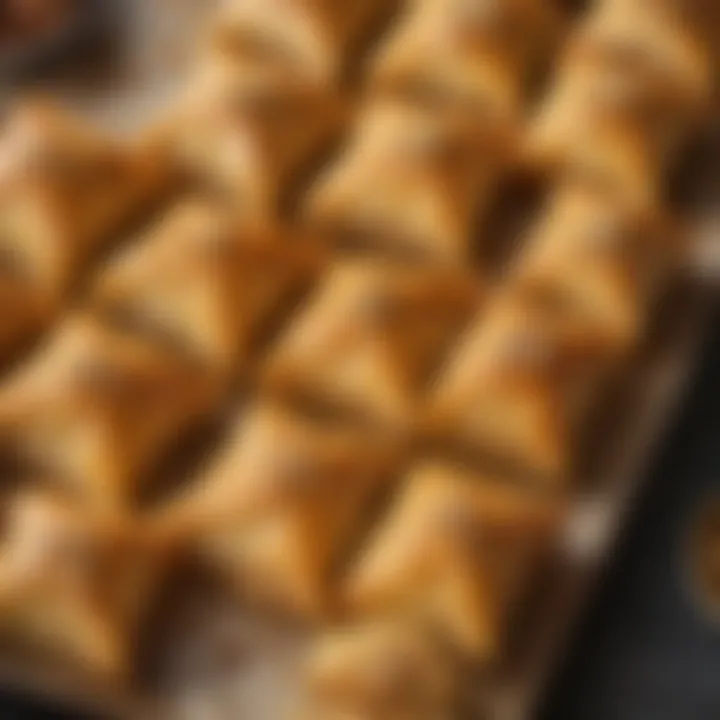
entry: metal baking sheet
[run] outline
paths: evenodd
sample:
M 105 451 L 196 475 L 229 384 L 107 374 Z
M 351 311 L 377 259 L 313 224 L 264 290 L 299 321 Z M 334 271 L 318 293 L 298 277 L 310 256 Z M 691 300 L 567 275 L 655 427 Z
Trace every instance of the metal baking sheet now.
M 702 342 L 707 334 L 717 265 L 716 235 L 720 233 L 720 219 L 712 214 L 720 201 L 720 138 L 709 138 L 703 164 L 693 168 L 689 200 L 697 244 L 696 263 L 660 315 L 653 338 L 624 381 L 616 399 L 616 417 L 623 417 L 613 430 L 603 429 L 603 451 L 582 486 L 558 561 L 535 596 L 505 662 L 491 677 L 483 674 L 467 701 L 469 717 L 496 720 L 530 720 L 606 559 L 651 458 L 695 368 Z M 240 603 L 201 583 L 190 582 L 183 592 L 170 593 L 163 609 L 163 621 L 146 640 L 152 646 L 143 690 L 133 697 L 93 684 L 64 668 L 15 651 L 0 654 L 0 679 L 51 700 L 60 699 L 101 714 L 136 720 L 217 720 L 244 717 L 266 720 L 284 720 L 297 697 L 298 656 L 305 643 L 304 631 L 241 607 Z M 170 102 L 195 48 L 197 33 L 215 4 L 214 0 L 132 0 L 134 26 L 127 54 L 82 83 L 61 83 L 52 87 L 62 100 L 114 129 L 136 130 Z

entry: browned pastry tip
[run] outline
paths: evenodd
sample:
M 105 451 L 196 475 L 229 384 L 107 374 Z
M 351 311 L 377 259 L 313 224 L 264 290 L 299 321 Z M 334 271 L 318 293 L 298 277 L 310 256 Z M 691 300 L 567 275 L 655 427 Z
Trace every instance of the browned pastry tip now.
M 336 262 L 270 355 L 266 376 L 267 386 L 281 395 L 403 431 L 410 426 L 429 378 L 441 362 L 444 351 L 473 315 L 482 300 L 482 283 L 471 275 L 459 271 L 419 267 L 402 268 L 382 260 L 356 259 Z
M 381 47 L 372 65 L 370 88 L 383 93 L 396 94 L 424 104 L 461 107 L 483 121 L 493 117 L 505 120 L 517 118 L 521 111 L 528 79 L 543 65 L 551 47 L 556 43 L 562 26 L 561 17 L 552 3 L 535 0 L 493 0 L 436 2 L 432 0 L 411 3 L 396 30 Z
M 6 380 L 0 392 L 0 435 L 4 451 L 14 456 L 24 466 L 45 470 L 98 509 L 116 511 L 126 508 L 135 496 L 140 481 L 149 467 L 174 441 L 177 435 L 203 419 L 213 410 L 217 394 L 216 382 L 192 364 L 147 343 L 109 329 L 90 316 L 81 314 L 72 316 L 38 348 L 35 355 Z
M 617 201 L 616 197 L 589 183 L 572 182 L 558 187 L 511 269 L 509 280 L 515 288 L 537 302 L 552 298 L 569 313 L 576 313 L 617 347 L 619 353 L 631 352 L 644 336 L 654 304 L 671 285 L 682 265 L 686 250 L 683 238 L 669 214 L 662 211 L 630 206 Z
M 361 115 L 350 140 L 339 157 L 322 175 L 306 197 L 303 214 L 308 225 L 341 250 L 372 252 L 379 256 L 438 262 L 449 265 L 465 264 L 471 254 L 471 237 L 476 217 L 490 202 L 513 148 L 507 128 L 481 127 L 458 112 L 435 113 L 400 102 L 386 100 L 370 104 Z
M 32 284 L 41 292 L 56 300 L 68 289 L 91 254 L 104 245 L 133 217 L 151 204 L 163 191 L 169 181 L 168 169 L 146 147 L 125 145 L 98 132 L 86 123 L 45 100 L 30 97 L 12 107 L 0 134 L 0 249 L 4 254 L 16 256 Z
M 258 336 L 276 312 L 307 286 L 321 266 L 320 248 L 268 223 L 257 223 L 206 199 L 190 198 L 172 207 L 154 224 L 140 241 L 112 261 L 100 276 L 94 298 L 104 316 L 153 341 L 197 360 L 223 375 L 233 374 L 243 366 Z
M 602 4 L 606 12 L 646 24 L 648 20 L 674 28 L 675 32 L 688 38 L 688 42 L 701 43 L 717 63 L 717 51 L 714 46 L 720 24 L 720 8 L 714 0 L 649 0 L 636 0 L 632 3 L 623 2 L 623 0 L 603 0 Z
M 672 2 L 643 2 L 624 3 L 613 0 L 598 4 L 577 36 L 584 41 L 615 42 L 622 46 L 630 46 L 647 55 L 676 82 L 683 82 L 686 94 L 694 98 L 700 108 L 707 109 L 713 90 L 714 74 L 711 50 L 707 46 L 702 31 L 683 20 L 681 8 L 676 3 L 676 9 L 671 9 Z M 683 3 L 685 12 L 689 15 L 694 14 L 693 3 Z M 696 16 L 702 16 L 703 12 L 699 9 Z
M 364 524 L 366 514 L 385 485 L 396 461 L 393 445 L 377 435 L 306 418 L 267 401 L 252 408 L 231 433 L 225 450 L 214 460 L 194 485 L 154 516 L 158 533 L 195 546 L 201 558 L 249 599 L 309 620 L 331 611 L 331 586 L 338 564 Z
M 487 661 L 495 660 L 502 651 L 508 612 L 524 592 L 538 562 L 550 552 L 553 539 L 561 527 L 564 510 L 553 498 L 535 496 L 495 478 L 480 476 L 449 466 L 426 464 L 414 468 L 409 474 L 401 494 L 350 570 L 345 589 L 346 606 L 353 617 L 419 617 L 429 622 L 460 650 Z
M 565 484 L 571 476 L 577 451 L 575 439 L 584 418 L 600 390 L 603 378 L 618 362 L 617 349 L 605 335 L 559 303 L 555 297 L 530 297 L 510 287 L 468 331 L 450 358 L 429 401 L 424 422 L 426 433 L 476 458 L 498 463 L 507 470 L 554 487 Z
M 341 97 L 314 86 L 303 80 L 279 74 L 270 68 L 232 61 L 214 59 L 200 65 L 190 81 L 174 113 L 157 132 L 158 144 L 193 187 L 222 197 L 249 217 L 275 216 L 287 192 L 307 168 L 332 142 L 341 126 L 346 112 L 346 103 Z
M 559 73 L 529 131 L 525 152 L 527 161 L 543 172 L 577 175 L 592 179 L 615 193 L 619 201 L 653 205 L 662 200 L 666 173 L 685 143 L 707 119 L 713 92 L 712 63 L 701 42 L 658 14 L 646 19 L 628 5 L 626 10 L 600 5 L 579 29 L 562 58 Z
M 134 639 L 163 568 L 163 558 L 137 536 L 131 524 L 106 517 L 93 516 L 60 496 L 39 491 L 26 491 L 12 499 L 8 507 L 4 535 L 0 543 L 0 631 L 4 636 L 60 662 L 70 662 L 83 672 L 118 682 L 126 682 L 131 674 Z

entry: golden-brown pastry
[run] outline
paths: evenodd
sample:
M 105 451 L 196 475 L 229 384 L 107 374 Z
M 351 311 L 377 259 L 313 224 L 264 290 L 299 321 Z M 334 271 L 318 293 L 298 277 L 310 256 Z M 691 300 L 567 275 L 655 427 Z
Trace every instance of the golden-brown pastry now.
M 305 665 L 305 681 L 307 698 L 300 716 L 304 720 L 340 720 L 347 717 L 356 720 L 450 720 L 455 716 L 453 709 L 458 682 L 457 668 L 446 647 L 421 624 L 396 620 L 386 622 L 378 621 L 335 630 L 320 638 L 312 647 Z
M 0 307 L 4 308 L 0 322 L 0 360 L 4 360 L 20 349 L 37 333 L 46 327 L 53 318 L 56 307 L 44 294 L 27 281 L 21 269 L 14 266 L 12 257 L 6 258 L 0 257 Z
M 63 498 L 38 491 L 29 491 L 13 498 L 6 509 L 5 533 L 0 543 L 0 634 L 91 674 L 119 681 L 128 679 L 137 632 L 164 564 L 164 550 L 122 523 L 83 512 Z
M 321 84 L 330 85 L 337 81 L 348 63 L 358 53 L 359 46 L 373 26 L 397 4 L 397 0 L 367 0 L 344 2 L 333 0 L 226 0 L 219 11 L 212 35 L 214 45 L 235 57 L 271 65 Z
M 194 181 L 229 198 L 233 206 L 248 216 L 274 215 L 279 201 L 297 176 L 316 155 L 322 151 L 338 130 L 344 111 L 341 103 L 336 97 L 300 79 L 286 76 L 264 67 L 235 62 L 226 58 L 215 58 L 201 64 L 189 84 L 185 97 L 167 126 L 164 143 L 181 168 Z
M 387 423 L 391 426 L 406 427 L 417 411 L 419 401 L 430 373 L 435 370 L 448 346 L 473 315 L 481 296 L 479 280 L 459 272 L 436 268 L 400 267 L 380 261 L 356 259 L 341 261 L 334 265 L 299 317 L 293 322 L 269 361 L 268 378 L 270 386 L 284 394 L 346 414 Z
M 560 307 L 554 298 L 527 297 L 510 287 L 472 327 L 450 358 L 429 403 L 426 422 L 430 433 L 460 448 L 500 463 L 507 469 L 552 484 L 566 481 L 573 466 L 577 432 L 606 375 L 617 361 L 617 349 L 579 314 Z
M 107 315 L 209 365 L 213 369 L 227 373 L 244 360 L 263 325 L 282 304 L 306 285 L 316 270 L 318 256 L 308 244 L 281 237 L 279 231 L 247 224 L 219 205 L 201 200 L 188 200 L 172 208 L 150 229 L 145 238 L 125 251 L 101 276 L 96 291 L 96 301 Z
M 672 269 L 679 264 L 681 245 L 673 228 L 659 213 L 635 209 L 618 202 L 614 197 L 587 185 L 574 183 L 558 189 L 517 259 L 512 273 L 516 282 L 532 296 L 552 297 L 586 319 L 588 324 L 617 344 L 620 350 L 634 348 L 642 338 L 652 304 L 669 282 Z
M 157 531 L 175 537 L 195 538 L 201 555 L 249 596 L 301 615 L 313 615 L 328 609 L 330 583 L 340 559 L 352 543 L 373 500 L 382 489 L 392 462 L 390 448 L 378 439 L 343 427 L 317 423 L 267 403 L 260 403 L 241 421 L 229 438 L 226 450 L 211 464 L 207 474 L 199 480 L 199 484 L 162 511 L 156 522 Z
M 132 497 L 143 474 L 179 433 L 208 413 L 215 398 L 215 389 L 205 375 L 194 366 L 168 352 L 110 330 L 87 316 L 75 316 L 66 321 L 44 344 L 33 358 L 8 379 L 0 390 L 0 440 L 6 450 L 19 456 L 23 464 L 41 468 L 98 508 L 121 509 Z
M 547 170 L 589 175 L 615 191 L 620 198 L 653 204 L 661 190 L 666 167 L 674 158 L 678 148 L 696 128 L 708 107 L 712 92 L 711 65 L 700 44 L 693 44 L 672 24 L 663 24 L 654 17 L 642 22 L 630 12 L 613 12 L 599 9 L 589 20 L 571 44 L 562 62 L 558 77 L 530 131 L 528 149 L 530 160 Z
M 629 32 L 656 42 L 660 48 L 664 44 L 668 49 L 674 44 L 689 62 L 695 62 L 697 70 L 703 67 L 705 60 L 701 59 L 702 53 L 708 51 L 717 58 L 717 51 L 712 47 L 716 38 L 714 34 L 720 26 L 720 8 L 714 0 L 636 0 L 629 2 L 622 0 L 602 0 L 597 6 L 597 14 L 609 20 L 617 27 L 623 26 Z M 707 71 L 703 69 L 699 71 L 704 75 Z
M 370 105 L 360 116 L 358 126 L 340 158 L 323 174 L 306 199 L 305 215 L 309 225 L 338 247 L 346 249 L 370 249 L 385 254 L 453 264 L 464 262 L 471 253 L 471 240 L 474 218 L 491 199 L 512 147 L 503 130 L 478 127 L 478 123 L 458 113 L 430 112 L 401 102 L 381 101 Z
M 557 39 L 560 21 L 557 10 L 549 0 L 424 0 L 411 4 L 407 15 L 380 50 L 374 62 L 371 78 L 371 87 L 433 104 L 461 106 L 484 118 L 495 116 L 502 119 L 516 119 L 521 111 L 527 80 Z
M 12 260 L 13 265 L 40 291 L 55 299 L 64 292 L 90 254 L 109 241 L 128 219 L 155 198 L 169 179 L 167 168 L 151 153 L 140 148 L 122 147 L 59 109 L 40 101 L 25 101 L 12 109 L 0 135 L 0 255 Z
M 550 549 L 562 517 L 559 505 L 549 498 L 541 498 L 496 480 L 466 473 L 450 466 L 430 464 L 416 467 L 409 475 L 400 496 L 351 569 L 344 590 L 349 613 L 358 617 L 379 617 L 420 618 L 429 621 L 459 649 L 486 660 L 496 657 L 501 647 L 508 612 L 524 592 L 536 565 Z

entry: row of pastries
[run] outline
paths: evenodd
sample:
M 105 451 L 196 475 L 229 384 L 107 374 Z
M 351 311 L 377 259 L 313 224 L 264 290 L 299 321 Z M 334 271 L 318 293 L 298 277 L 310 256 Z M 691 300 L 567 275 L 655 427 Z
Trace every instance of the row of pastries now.
M 0 613 L 3 636 L 68 660 L 97 676 L 125 679 L 131 674 L 138 628 L 167 568 L 174 565 L 177 532 L 164 533 L 164 522 L 139 514 L 140 498 L 158 463 L 192 432 L 222 413 L 265 325 L 318 275 L 322 255 L 279 221 L 284 193 L 317 152 L 323 152 L 347 112 L 340 75 L 355 54 L 345 43 L 389 14 L 392 3 L 381 0 L 373 12 L 356 12 L 365 2 L 342 9 L 334 3 L 289 3 L 309 34 L 279 21 L 277 7 L 268 15 L 265 3 L 228 4 L 203 40 L 201 57 L 175 107 L 130 144 L 104 136 L 50 102 L 34 97 L 20 100 L 3 127 L 0 151 L 2 282 L 6 298 L 1 351 L 10 363 L 0 389 L 0 443 L 7 472 L 19 481 L 3 506 L 0 563 Z M 301 63 L 290 67 L 263 59 L 264 37 L 278 32 L 278 43 L 297 44 Z M 322 69 L 316 68 L 309 43 L 326 36 L 329 43 Z
M 682 263 L 685 250 L 682 234 L 663 206 L 666 176 L 682 147 L 708 117 L 713 90 L 714 61 L 699 29 L 708 11 L 698 6 L 689 20 L 674 3 L 595 2 L 571 30 L 545 92 L 513 152 L 513 160 L 549 185 L 548 199 L 501 281 L 453 346 L 429 390 L 420 415 L 421 438 L 443 438 L 447 445 L 482 456 L 487 465 L 556 488 L 574 478 L 583 427 L 611 381 L 646 337 L 652 314 Z M 529 494 L 488 469 L 479 474 L 462 466 L 428 461 L 417 463 L 403 478 L 392 501 L 343 576 L 341 596 L 350 619 L 318 642 L 307 663 L 309 718 L 448 718 L 462 702 L 462 669 L 465 661 L 495 661 L 502 653 L 517 604 L 550 553 L 566 512 L 561 500 Z M 435 83 L 446 67 L 441 51 L 422 55 L 427 74 L 418 82 L 391 40 L 379 63 L 390 62 L 383 86 L 414 101 L 433 102 L 434 119 L 442 115 L 450 100 L 469 100 L 468 85 L 447 83 L 444 94 L 422 82 Z M 475 79 L 494 79 L 496 94 L 482 95 L 481 116 L 511 128 L 517 108 L 517 86 L 501 82 L 497 64 L 488 70 L 489 53 L 474 56 Z M 538 5 L 508 2 L 487 4 L 489 14 L 523 7 L 522 19 L 533 19 L 526 41 L 553 37 L 537 29 L 559 27 L 546 19 L 549 3 Z M 428 34 L 452 21 L 453 3 L 422 8 L 437 14 Z M 521 28 L 509 22 L 503 28 L 513 30 L 515 59 L 522 55 Z M 465 39 L 473 32 L 469 14 L 462 17 L 461 34 Z M 495 176 L 495 155 L 486 151 L 477 157 L 488 160 Z M 482 15 L 485 3 L 464 4 Z M 468 76 L 453 69 L 450 74 L 455 82 Z M 422 26 L 422 11 L 407 26 Z M 468 223 L 457 234 L 469 242 Z M 453 61 L 464 44 L 453 42 Z M 464 112 L 478 111 L 478 105 L 467 104 Z
M 0 448 L 36 482 L 7 506 L 0 570 L 0 623 L 97 669 L 115 674 L 129 670 L 133 629 L 170 559 L 188 548 L 206 560 L 245 598 L 333 629 L 312 643 L 306 665 L 306 717 L 369 720 L 438 720 L 453 716 L 465 663 L 497 659 L 515 608 L 550 555 L 566 514 L 564 489 L 573 478 L 580 430 L 610 378 L 640 344 L 655 305 L 682 259 L 682 238 L 662 208 L 662 179 L 678 150 L 705 118 L 713 87 L 713 60 L 697 29 L 703 12 L 687 20 L 672 2 L 598 0 L 569 30 L 566 13 L 546 0 L 378 0 L 340 3 L 335 0 L 237 0 L 224 3 L 202 43 L 199 61 L 174 109 L 136 148 L 121 148 L 46 107 L 20 111 L 2 135 L 0 268 L 12 307 L 0 339 L 8 353 L 71 305 L 74 309 L 0 385 Z M 498 285 L 486 279 L 475 258 L 477 229 L 506 176 L 520 166 L 550 181 L 549 201 Z M 253 387 L 252 398 L 231 421 L 224 444 L 177 494 L 147 513 L 136 508 L 157 463 L 189 433 L 228 408 L 228 399 L 244 381 Z M 128 221 L 172 188 L 174 197 L 130 243 L 110 252 Z M 526 123 L 527 110 L 562 43 L 562 49 L 536 116 Z M 352 69 L 362 65 L 362 101 L 354 109 Z M 393 22 L 368 54 L 368 38 L 393 16 Z M 103 264 L 87 279 L 86 263 L 102 254 Z M 307 177 L 335 150 L 307 190 Z

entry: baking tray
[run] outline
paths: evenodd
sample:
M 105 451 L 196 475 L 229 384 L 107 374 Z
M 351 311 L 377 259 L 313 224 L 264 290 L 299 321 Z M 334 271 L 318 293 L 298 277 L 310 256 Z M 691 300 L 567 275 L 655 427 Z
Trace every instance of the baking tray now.
M 538 706 L 545 687 L 564 650 L 622 526 L 650 462 L 694 372 L 710 323 L 720 238 L 720 214 L 720 135 L 706 137 L 680 187 L 698 249 L 685 277 L 665 302 L 648 345 L 617 388 L 607 415 L 623 421 L 596 424 L 601 449 L 583 477 L 560 552 L 514 627 L 507 657 L 492 673 L 480 672 L 465 700 L 467 717 L 494 720 L 529 720 Z M 131 696 L 92 682 L 66 667 L 13 648 L 0 650 L 0 681 L 42 697 L 71 704 L 104 717 L 165 720 L 219 720 L 241 716 L 259 720 L 280 720 L 298 699 L 297 664 L 306 639 L 303 631 L 273 617 L 262 617 L 213 586 L 187 577 L 183 586 L 168 594 L 162 609 L 162 619 L 142 641 L 151 651 L 144 666 L 142 690 Z M 59 97 L 99 121 L 125 131 L 142 126 L 171 95 L 194 46 L 197 30 L 214 4 L 213 0 L 134 0 L 130 8 L 134 26 L 127 60 L 120 59 L 112 84 L 103 91 L 59 88 Z

